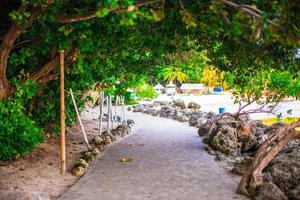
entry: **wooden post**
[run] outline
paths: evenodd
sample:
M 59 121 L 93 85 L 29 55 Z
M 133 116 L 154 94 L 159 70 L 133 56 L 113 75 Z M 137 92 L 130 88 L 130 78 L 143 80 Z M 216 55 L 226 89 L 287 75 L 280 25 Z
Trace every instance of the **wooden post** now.
M 88 140 L 83 126 L 79 113 L 76 103 L 72 90 L 71 88 L 70 91 L 70 92 L 74 106 L 76 113 L 78 119 L 82 134 L 83 134 L 84 140 L 88 150 L 92 149 L 90 148 Z
M 112 97 L 111 94 L 109 100 L 110 98 L 110 105 L 109 103 L 110 107 L 110 115 L 111 127 L 113 130 L 114 126 L 113 113 L 113 111 Z
M 119 97 L 118 95 L 116 96 L 115 107 L 114 120 L 117 124 L 118 122 L 118 114 L 117 116 L 118 112 L 117 114 L 118 105 Z
M 125 116 L 125 98 L 126 97 L 122 96 L 122 102 L 121 100 L 122 106 L 122 117 L 123 121 L 126 121 Z
M 65 113 L 64 94 L 64 50 L 61 50 L 60 53 L 60 89 L 59 87 L 60 93 L 60 136 L 61 142 L 60 151 L 61 169 L 61 173 L 64 174 L 65 174 L 66 168 L 66 161 L 65 142 Z
M 119 98 L 120 112 L 120 122 L 121 124 L 123 120 L 122 119 L 122 111 L 123 113 L 122 108 L 122 100 L 123 96 L 121 95 Z
M 104 98 L 105 100 L 104 92 L 102 91 L 100 91 L 100 109 L 99 124 L 99 135 L 103 134 L 102 133 L 103 120 L 103 116 L 104 112 L 103 112 Z
M 120 121 L 122 124 L 122 94 L 119 98 L 120 112 Z
M 110 107 L 109 103 L 110 105 L 110 100 L 109 99 L 110 95 L 108 95 L 106 99 L 107 105 L 107 133 L 110 133 L 110 122 L 111 124 L 110 119 Z

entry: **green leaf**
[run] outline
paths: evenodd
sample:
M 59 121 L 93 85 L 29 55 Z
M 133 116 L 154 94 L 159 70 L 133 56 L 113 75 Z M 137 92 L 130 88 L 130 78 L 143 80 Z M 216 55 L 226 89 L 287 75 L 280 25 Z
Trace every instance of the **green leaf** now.
M 106 7 L 105 7 L 101 9 L 96 11 L 95 16 L 96 14 L 96 17 L 102 18 L 106 17 L 110 12 L 110 9 Z

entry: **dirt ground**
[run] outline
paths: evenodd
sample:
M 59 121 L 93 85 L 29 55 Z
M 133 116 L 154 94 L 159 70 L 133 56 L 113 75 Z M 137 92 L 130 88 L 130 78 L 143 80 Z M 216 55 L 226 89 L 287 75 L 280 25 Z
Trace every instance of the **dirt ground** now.
M 0 162 L 0 200 L 30 199 L 34 199 L 35 197 L 39 197 L 43 199 L 55 199 L 59 196 L 79 179 L 71 174 L 71 170 L 75 160 L 80 157 L 82 151 L 87 151 L 82 135 L 79 133 L 78 125 L 76 123 L 70 130 L 74 133 L 67 132 L 66 137 L 67 174 L 61 176 L 60 169 L 60 137 L 55 138 L 53 137 L 47 138 L 45 143 L 41 144 L 37 148 L 24 158 L 16 161 Z M 98 112 L 83 112 L 83 123 L 89 138 L 98 133 Z

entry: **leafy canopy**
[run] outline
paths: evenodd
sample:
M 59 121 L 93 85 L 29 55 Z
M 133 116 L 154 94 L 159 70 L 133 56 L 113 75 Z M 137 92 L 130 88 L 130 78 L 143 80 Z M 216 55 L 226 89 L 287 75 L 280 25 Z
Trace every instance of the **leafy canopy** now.
M 76 101 L 83 105 L 81 100 L 83 92 L 97 83 L 110 87 L 115 86 L 116 94 L 125 94 L 127 87 L 136 87 L 145 81 L 156 83 L 164 74 L 167 80 L 197 82 L 206 76 L 206 71 L 211 67 L 223 77 L 237 93 L 247 95 L 240 97 L 248 99 L 259 98 L 265 95 L 270 96 L 269 101 L 276 100 L 288 95 L 299 96 L 299 60 L 294 58 L 295 50 L 300 46 L 300 8 L 296 0 L 281 1 L 247 0 L 242 2 L 225 0 L 205 0 L 201 1 L 161 0 L 142 1 L 130 0 L 80 0 L 76 1 L 64 0 L 23 0 L 18 2 L 6 0 L 0 11 L 3 16 L 0 20 L 5 28 L 1 28 L 0 37 L 2 44 L 5 38 L 16 38 L 10 51 L 6 50 L 7 45 L 1 45 L 0 53 L 10 52 L 7 65 L 5 59 L 0 61 L 0 81 L 5 80 L 6 75 L 13 92 L 12 97 L 4 98 L 0 101 L 1 119 L 8 119 L 8 107 L 13 114 L 10 120 L 1 121 L 1 145 L 4 149 L 1 159 L 7 159 L 18 154 L 24 155 L 39 142 L 42 131 L 58 131 L 58 104 L 58 51 L 62 49 L 66 51 L 66 61 L 65 78 L 66 88 L 72 88 L 76 93 Z M 67 111 L 70 117 L 68 123 L 74 120 L 75 115 L 72 111 L 70 96 L 66 93 Z M 6 138 L 11 138 L 13 134 L 22 139 L 6 143 Z M 19 35 L 14 31 L 7 31 L 7 26 L 13 30 L 19 30 Z M 17 131 L 11 127 L 21 127 Z M 18 146 L 19 142 L 24 145 Z

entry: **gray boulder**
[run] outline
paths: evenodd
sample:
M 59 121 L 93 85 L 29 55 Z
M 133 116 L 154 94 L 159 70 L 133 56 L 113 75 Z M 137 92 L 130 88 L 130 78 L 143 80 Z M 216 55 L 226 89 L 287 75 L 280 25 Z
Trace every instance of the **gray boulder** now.
M 253 135 L 247 135 L 249 136 L 244 136 L 239 138 L 239 140 L 241 143 L 241 152 L 243 153 L 251 151 L 253 152 L 254 151 L 257 149 L 258 143 L 257 138 Z
M 141 105 L 136 105 L 132 106 L 132 111 L 135 112 L 143 112 L 144 110 L 144 105 L 140 104 Z
M 297 193 L 295 192 L 295 188 L 299 187 L 300 179 L 300 142 L 298 142 L 300 141 L 294 142 L 290 145 L 289 145 L 273 159 L 265 170 L 265 172 L 264 177 L 275 184 L 291 199 L 295 199 L 300 200 L 300 198 L 295 198 L 297 197 Z
M 294 188 L 294 189 L 290 191 L 288 196 L 292 199 L 296 200 L 300 200 L 300 182 L 299 185 Z
M 241 159 L 234 162 L 234 165 L 231 171 L 235 174 L 240 175 L 244 175 L 246 171 L 247 171 L 250 166 L 252 162 L 253 158 L 249 157 L 242 157 Z
M 185 115 L 189 116 L 194 114 L 197 112 L 193 109 L 182 109 L 182 111 Z
M 155 116 L 157 116 L 159 114 L 159 110 L 153 109 L 150 113 L 150 115 Z
M 207 139 L 210 129 L 210 124 L 208 123 L 204 124 L 203 124 L 199 127 L 198 132 L 199 136 L 202 137 L 206 137 Z
M 204 115 L 200 112 L 196 112 L 196 113 L 190 115 L 189 124 L 191 126 L 195 126 L 197 123 L 199 118 L 200 118 Z
M 173 107 L 164 106 L 162 107 L 161 108 L 159 112 L 159 116 L 165 118 L 171 118 L 175 115 L 176 109 L 172 108 Z
M 189 120 L 189 118 L 185 115 L 182 113 L 177 111 L 173 117 L 174 120 L 181 122 L 188 122 Z
M 129 129 L 131 129 L 134 125 L 135 124 L 134 120 L 131 119 L 127 119 L 126 123 Z
M 257 196 L 255 196 L 255 200 L 288 200 L 287 196 L 274 184 L 271 182 L 267 182 L 260 186 L 257 190 Z
M 214 128 L 213 129 L 211 133 L 208 137 L 207 142 L 213 149 L 230 156 L 236 156 L 238 151 L 237 145 L 238 141 L 237 136 L 236 129 L 233 128 L 227 125 L 222 125 Z
M 152 104 L 155 106 L 166 106 L 170 104 L 170 102 L 166 101 L 156 101 Z
M 201 108 L 202 107 L 198 104 L 194 102 L 190 102 L 187 107 L 190 109 L 194 109 L 197 110 Z
M 123 137 L 128 134 L 130 130 L 129 129 L 129 125 L 128 127 L 127 123 L 123 123 L 119 125 L 117 127 L 111 131 L 111 134 L 116 137 Z
M 207 119 L 211 119 L 219 115 L 211 111 L 205 114 L 207 115 L 205 116 Z
M 184 100 L 180 99 L 175 99 L 173 102 L 173 106 L 176 106 L 181 108 L 182 109 L 186 109 L 186 106 Z
M 208 122 L 207 118 L 203 117 L 202 117 L 198 119 L 196 125 L 194 125 L 198 128 L 204 124 L 206 124 Z
M 101 137 L 97 135 L 96 135 L 91 139 L 90 143 L 97 146 L 98 144 L 99 146 L 102 142 L 103 141 Z

